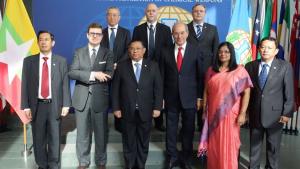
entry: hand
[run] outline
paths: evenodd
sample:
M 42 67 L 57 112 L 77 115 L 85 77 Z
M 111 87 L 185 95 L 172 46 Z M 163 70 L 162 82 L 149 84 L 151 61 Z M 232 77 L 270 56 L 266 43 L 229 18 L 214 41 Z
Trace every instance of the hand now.
M 281 116 L 279 122 L 284 124 L 288 122 L 290 118 L 285 116 Z
M 152 114 L 153 118 L 159 117 L 158 116 L 160 115 L 160 111 L 158 110 L 153 110 L 153 116 Z
M 246 115 L 244 113 L 240 113 L 237 119 L 237 122 L 239 126 L 243 126 L 241 125 L 245 124 L 246 120 Z
M 120 110 L 115 111 L 113 112 L 115 117 L 117 118 L 121 118 L 122 116 L 122 114 Z
M 62 109 L 61 116 L 65 117 L 66 116 L 68 115 L 69 111 L 69 107 L 63 107 Z
M 26 110 L 24 110 L 25 113 L 27 117 L 31 122 L 32 118 L 32 113 L 30 109 Z
M 109 80 L 110 78 L 111 80 L 111 76 L 102 72 L 95 72 L 94 77 L 95 75 L 95 78 L 101 82 L 105 82 Z
M 203 101 L 201 99 L 197 99 L 197 111 L 199 111 L 202 107 Z

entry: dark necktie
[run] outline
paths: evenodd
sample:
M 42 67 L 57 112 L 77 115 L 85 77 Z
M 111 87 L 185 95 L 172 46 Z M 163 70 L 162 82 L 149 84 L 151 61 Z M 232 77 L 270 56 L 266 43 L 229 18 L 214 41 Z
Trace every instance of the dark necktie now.
M 149 45 L 148 55 L 150 59 L 153 57 L 155 47 L 154 36 L 154 30 L 153 25 L 150 25 L 149 32 L 149 43 L 148 47 Z
M 93 65 L 96 57 L 96 49 L 92 49 L 93 52 L 91 56 L 91 65 Z
M 110 27 L 111 31 L 109 42 L 109 49 L 113 51 L 115 38 L 116 37 L 115 34 L 114 29 L 116 28 L 111 28 Z
M 141 65 L 138 63 L 133 64 L 135 65 L 136 69 L 135 72 L 135 76 L 138 83 L 139 81 L 141 70 Z
M 268 64 L 263 64 L 262 67 L 261 71 L 259 75 L 259 85 L 261 89 L 263 89 L 265 85 L 267 78 L 268 74 L 267 70 Z
M 42 73 L 41 86 L 41 96 L 46 99 L 49 95 L 49 71 L 47 62 L 48 58 L 49 57 L 43 57 L 44 61 L 42 69 Z
M 201 30 L 202 26 L 203 25 L 197 25 L 196 28 L 197 28 L 197 32 L 196 33 L 197 39 L 199 39 L 202 33 L 202 28 Z
M 182 62 L 183 58 L 181 50 L 184 48 L 180 47 L 178 48 L 177 61 L 177 67 L 179 72 L 181 69 Z

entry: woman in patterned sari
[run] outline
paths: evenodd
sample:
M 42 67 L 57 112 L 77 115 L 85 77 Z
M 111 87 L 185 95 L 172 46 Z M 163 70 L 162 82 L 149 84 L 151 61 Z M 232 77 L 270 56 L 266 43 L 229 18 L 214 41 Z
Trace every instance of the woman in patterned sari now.
M 250 93 L 250 89 L 253 85 L 247 72 L 243 66 L 236 63 L 234 47 L 230 42 L 224 42 L 219 45 L 217 57 L 214 64 L 209 68 L 206 74 L 204 94 L 204 109 L 203 118 L 205 118 L 204 126 L 202 132 L 198 149 L 198 155 L 207 154 L 207 169 L 238 169 L 238 155 L 240 144 L 240 126 L 244 124 L 246 120 L 246 112 L 249 100 Z

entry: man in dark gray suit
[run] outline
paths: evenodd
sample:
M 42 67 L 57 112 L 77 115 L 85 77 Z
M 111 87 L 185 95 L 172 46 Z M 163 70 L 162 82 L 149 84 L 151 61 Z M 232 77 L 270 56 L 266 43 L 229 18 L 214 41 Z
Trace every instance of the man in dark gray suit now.
M 189 35 L 187 41 L 192 44 L 198 46 L 205 56 L 203 57 L 204 61 L 203 67 L 205 68 L 204 71 L 206 71 L 208 67 L 212 65 L 215 55 L 216 57 L 217 50 L 219 43 L 219 39 L 218 32 L 216 26 L 204 22 L 205 17 L 206 13 L 206 8 L 203 4 L 197 3 L 192 7 L 192 13 L 193 21 L 188 24 L 189 31 Z M 197 113 L 197 120 L 198 130 L 201 131 L 203 125 L 202 122 L 202 109 L 200 109 Z
M 107 118 L 107 111 L 109 104 L 109 97 L 108 84 L 113 74 L 113 55 L 110 50 L 99 45 L 102 39 L 102 26 L 96 23 L 91 23 L 89 26 L 87 31 L 88 45 L 84 47 L 77 49 L 72 64 L 71 63 L 69 74 L 70 78 L 76 80 L 74 93 L 72 100 L 72 104 L 75 109 L 77 132 L 77 138 L 76 143 L 77 155 L 80 169 L 84 169 L 88 167 L 90 163 L 90 154 L 92 131 L 94 131 L 95 145 L 95 160 L 96 166 L 100 169 L 104 169 L 107 161 L 107 156 L 106 149 L 108 133 Z
M 124 57 L 124 55 L 127 51 L 128 44 L 130 43 L 131 38 L 129 30 L 128 30 L 124 28 L 119 25 L 120 17 L 121 19 L 119 8 L 115 7 L 109 7 L 107 10 L 106 14 L 107 24 L 108 22 L 108 27 L 103 30 L 103 38 L 101 42 L 101 46 L 108 48 L 114 53 L 114 69 L 116 68 L 117 64 L 123 57 L 126 58 L 128 57 Z M 115 117 L 115 123 L 114 121 L 115 128 L 116 130 L 121 132 L 122 128 L 121 123 L 121 119 Z
M 162 105 L 162 83 L 159 69 L 157 63 L 149 60 L 143 59 L 143 56 L 146 50 L 141 41 L 134 41 L 130 43 L 128 54 L 130 58 L 120 62 L 117 67 L 115 75 L 113 79 L 113 89 L 112 93 L 113 103 L 113 110 L 116 117 L 119 118 L 123 117 L 123 125 L 122 138 L 124 155 L 126 168 L 144 169 L 147 158 L 149 146 L 152 118 L 159 116 Z
M 48 31 L 40 31 L 38 34 L 38 42 L 40 53 L 36 55 L 30 56 L 24 59 L 23 65 L 22 76 L 21 109 L 24 110 L 28 118 L 31 119 L 34 152 L 35 160 L 40 169 L 60 169 L 60 130 L 61 116 L 65 116 L 68 114 L 71 103 L 71 99 L 69 85 L 69 79 L 67 74 L 68 70 L 66 59 L 52 53 L 52 48 L 54 45 L 54 36 Z
M 283 124 L 287 123 L 293 112 L 294 95 L 293 84 L 293 78 L 292 67 L 290 63 L 276 58 L 275 57 L 278 52 L 277 44 L 275 38 L 267 37 L 260 41 L 259 51 L 261 55 L 261 60 L 256 60 L 246 64 L 246 68 L 250 76 L 254 86 L 251 90 L 249 106 L 248 109 L 249 113 L 250 135 L 250 169 L 260 169 L 261 152 L 264 135 L 266 132 L 266 151 L 267 159 L 265 169 L 279 169 L 278 163 L 282 129 Z

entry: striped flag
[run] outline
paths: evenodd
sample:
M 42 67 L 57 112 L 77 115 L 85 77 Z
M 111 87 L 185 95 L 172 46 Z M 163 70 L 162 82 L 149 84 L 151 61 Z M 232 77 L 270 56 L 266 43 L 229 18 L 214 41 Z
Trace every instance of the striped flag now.
M 279 43 L 279 50 L 278 56 L 279 58 L 283 58 L 288 61 L 290 60 L 290 53 L 289 55 L 290 47 L 290 12 L 290 2 L 291 1 L 287 0 L 285 2 L 285 8 L 283 20 L 280 34 Z M 284 3 L 283 1 L 282 3 Z
M 236 56 L 237 63 L 241 64 L 245 64 L 250 61 L 252 60 L 251 41 L 250 31 L 249 20 L 249 11 L 247 10 L 252 9 L 247 5 L 249 5 L 248 0 L 236 0 L 235 6 L 233 12 L 230 23 L 229 31 L 226 38 L 227 41 L 232 43 L 233 44 L 235 48 Z
M 262 39 L 266 37 L 270 36 L 271 25 L 272 17 L 272 0 L 265 0 L 266 2 L 265 11 L 265 15 L 263 27 L 260 38 Z M 262 9 L 263 11 L 263 8 Z
M 277 0 L 274 0 L 272 8 L 272 18 L 271 25 L 270 36 L 274 38 L 277 38 Z
M 25 7 L 22 0 L 7 0 L 6 4 L 6 8 L 3 20 L 0 30 L 0 91 L 19 116 L 23 123 L 28 123 L 29 121 L 26 116 L 25 113 L 20 110 L 21 96 L 21 76 L 22 64 L 24 57 L 29 55 L 36 54 L 40 51 L 39 50 L 35 33 L 33 27 L 29 18 Z

